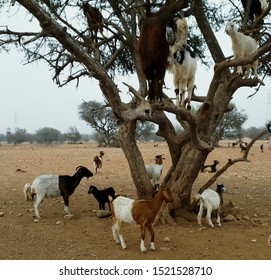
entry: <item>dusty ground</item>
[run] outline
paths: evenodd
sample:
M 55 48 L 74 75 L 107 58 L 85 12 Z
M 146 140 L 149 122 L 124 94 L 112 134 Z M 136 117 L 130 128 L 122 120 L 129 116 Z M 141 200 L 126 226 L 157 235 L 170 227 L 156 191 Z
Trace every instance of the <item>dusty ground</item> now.
M 271 231 L 271 151 L 266 150 L 261 154 L 258 141 L 252 149 L 249 158 L 251 163 L 239 163 L 232 167 L 220 177 L 220 182 L 224 183 L 228 191 L 224 196 L 225 205 L 230 201 L 235 203 L 234 214 L 237 220 L 230 222 L 222 222 L 222 228 L 217 227 L 213 229 L 199 230 L 196 221 L 189 222 L 181 218 L 176 219 L 177 226 L 156 226 L 156 251 L 148 251 L 145 255 L 139 252 L 139 228 L 134 225 L 126 225 L 124 229 L 124 238 L 128 246 L 127 250 L 123 250 L 113 242 L 111 230 L 112 218 L 101 219 L 97 218 L 95 212 L 98 207 L 96 200 L 91 196 L 87 194 L 88 186 L 93 184 L 100 188 L 112 186 L 119 192 L 135 198 L 135 190 L 126 160 L 120 149 L 104 149 L 105 153 L 103 170 L 89 180 L 83 179 L 70 200 L 70 209 L 74 216 L 72 220 L 65 220 L 63 216 L 63 204 L 62 199 L 45 199 L 40 208 L 40 212 L 43 219 L 38 223 L 34 223 L 33 212 L 33 203 L 24 201 L 22 189 L 25 182 L 32 182 L 35 176 L 42 174 L 73 174 L 77 165 L 84 165 L 93 170 L 92 159 L 100 151 L 94 144 L 45 146 L 29 145 L 0 145 L 0 183 L 0 212 L 5 213 L 0 219 L 1 234 L 0 251 L 0 259 L 101 259 L 188 259 L 271 259 L 271 248 L 267 244 L 267 239 Z M 166 144 L 162 143 L 155 147 L 150 144 L 139 144 L 146 163 L 151 163 L 155 154 L 165 154 L 165 159 L 163 176 L 169 167 L 169 156 Z M 207 159 L 208 163 L 218 158 L 221 167 L 230 158 L 240 157 L 240 148 L 227 148 L 227 143 L 223 143 L 223 147 L 214 150 Z M 210 174 L 200 174 L 194 186 L 195 192 L 209 178 Z M 167 236 L 170 242 L 162 241 Z M 147 235 L 147 245 L 149 242 L 149 235 Z

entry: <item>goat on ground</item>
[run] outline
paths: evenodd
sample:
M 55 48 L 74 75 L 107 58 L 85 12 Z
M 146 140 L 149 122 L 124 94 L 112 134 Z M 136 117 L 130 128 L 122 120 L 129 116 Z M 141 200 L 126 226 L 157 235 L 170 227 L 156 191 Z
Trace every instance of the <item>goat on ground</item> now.
M 100 169 L 102 169 L 103 159 L 104 152 L 102 151 L 100 151 L 99 156 L 95 156 L 94 159 L 93 163 L 94 165 L 95 174 L 97 174 L 97 170 Z
M 111 211 L 110 203 L 109 198 L 110 195 L 114 200 L 115 198 L 115 191 L 113 187 L 109 187 L 103 190 L 98 190 L 97 187 L 92 185 L 92 186 L 89 187 L 88 194 L 93 194 L 93 195 L 98 202 L 99 204 L 99 210 L 105 210 L 105 203 L 108 203 L 109 210 Z
M 192 96 L 193 88 L 194 88 L 195 76 L 197 68 L 197 62 L 195 56 L 188 45 L 184 50 L 179 49 L 178 45 L 174 44 L 173 46 L 170 46 L 170 53 L 168 61 L 168 70 L 173 73 L 173 81 L 175 89 L 176 99 L 176 106 L 180 106 L 185 107 L 185 95 L 186 89 L 188 94 L 187 109 L 192 109 L 190 104 Z
M 251 3 L 249 10 L 249 18 L 252 23 L 267 9 L 268 5 L 266 0 L 252 0 Z M 247 0 L 241 0 L 244 9 L 246 12 L 247 6 Z
M 163 167 L 163 159 L 162 155 L 156 155 L 155 159 L 155 163 L 145 165 L 149 179 L 151 179 L 153 180 L 154 188 L 157 189 L 160 187 L 160 178 L 162 173 Z
M 200 227 L 202 226 L 201 219 L 203 212 L 204 209 L 208 209 L 207 210 L 206 218 L 208 223 L 211 227 L 215 227 L 214 226 L 211 219 L 212 210 L 216 212 L 216 219 L 218 226 L 221 226 L 220 219 L 220 215 L 221 207 L 223 204 L 223 199 L 222 192 L 225 192 L 226 190 L 223 184 L 217 184 L 217 186 L 216 191 L 209 189 L 204 190 L 202 194 L 196 194 L 194 197 L 194 201 L 200 201 L 200 208 L 197 216 L 198 224 Z
M 36 177 L 32 184 L 32 190 L 36 195 L 36 200 L 34 204 L 35 214 L 38 219 L 40 219 L 39 208 L 38 210 L 39 205 L 45 197 L 57 197 L 62 196 L 64 200 L 64 214 L 70 214 L 69 209 L 69 197 L 74 193 L 75 189 L 79 184 L 82 178 L 84 177 L 88 178 L 93 176 L 93 173 L 86 168 L 87 167 L 79 166 L 76 168 L 76 172 L 73 176 L 65 175 L 41 175 Z
M 218 160 L 214 160 L 212 165 L 206 165 L 201 168 L 201 172 L 208 173 L 215 173 L 217 170 L 217 166 L 219 163 L 219 161 Z
M 136 200 L 121 196 L 117 197 L 112 203 L 111 207 L 114 220 L 114 224 L 112 227 L 112 231 L 114 239 L 116 243 L 121 243 L 122 248 L 125 249 L 127 248 L 122 235 L 122 223 L 124 222 L 132 224 L 136 224 L 140 225 L 141 236 L 141 240 L 140 247 L 141 252 L 147 252 L 144 241 L 145 241 L 145 233 L 147 228 L 151 235 L 151 250 L 155 250 L 154 239 L 154 231 L 152 226 L 155 218 L 157 214 L 160 209 L 163 202 L 169 203 L 174 201 L 170 189 L 161 187 L 155 197 L 151 200 Z
M 239 146 L 241 150 L 241 152 L 245 152 L 247 148 L 248 147 L 241 144 L 243 143 L 240 143 Z
M 236 59 L 243 59 L 248 57 L 257 50 L 258 46 L 258 44 L 255 39 L 242 33 L 237 31 L 237 29 L 236 25 L 232 22 L 228 22 L 226 25 L 225 32 L 231 37 L 232 43 L 232 48 L 235 60 Z M 258 71 L 257 73 L 258 65 L 258 59 L 256 59 L 252 64 L 254 72 L 254 77 L 257 78 L 258 76 Z M 245 74 L 246 79 L 249 75 L 250 65 L 247 65 L 243 67 L 246 69 Z M 243 66 L 239 65 L 236 72 L 238 75 L 242 75 L 243 73 L 242 67 Z

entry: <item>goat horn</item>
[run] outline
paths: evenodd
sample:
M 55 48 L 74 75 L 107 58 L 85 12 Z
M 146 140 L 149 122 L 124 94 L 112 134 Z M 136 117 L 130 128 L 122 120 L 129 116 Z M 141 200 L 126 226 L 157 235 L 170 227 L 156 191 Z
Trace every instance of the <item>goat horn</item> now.
M 77 166 L 76 169 L 77 170 L 84 167 L 85 166 Z

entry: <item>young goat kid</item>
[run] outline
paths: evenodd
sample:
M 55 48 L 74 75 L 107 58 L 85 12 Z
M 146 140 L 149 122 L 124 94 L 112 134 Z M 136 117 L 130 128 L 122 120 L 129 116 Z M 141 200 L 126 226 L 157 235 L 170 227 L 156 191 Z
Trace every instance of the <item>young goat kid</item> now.
M 94 186 L 93 185 L 89 187 L 88 194 L 93 194 L 93 195 L 98 202 L 99 204 L 99 210 L 105 210 L 105 203 L 108 203 L 109 210 L 111 211 L 110 203 L 109 198 L 110 195 L 114 200 L 115 198 L 115 191 L 113 187 L 109 187 L 103 190 L 99 190 Z
M 113 236 L 116 243 L 121 243 L 122 248 L 125 249 L 127 248 L 122 235 L 122 224 L 123 222 L 140 225 L 141 236 L 141 240 L 140 247 L 141 252 L 147 252 L 144 242 L 145 238 L 146 227 L 151 235 L 151 250 L 155 250 L 154 239 L 154 231 L 152 225 L 157 214 L 160 209 L 163 202 L 173 202 L 173 198 L 171 192 L 169 188 L 160 188 L 158 192 L 155 197 L 151 200 L 135 200 L 125 197 L 120 196 L 115 199 L 112 203 L 111 207 L 114 220 L 114 224 L 112 227 Z
M 228 22 L 226 25 L 225 32 L 231 37 L 232 43 L 232 48 L 235 60 L 236 59 L 243 59 L 248 57 L 257 50 L 258 46 L 258 45 L 255 39 L 242 33 L 237 31 L 237 29 L 236 25 L 232 22 Z M 258 65 L 258 59 L 253 62 L 254 77 L 257 78 L 258 76 L 258 71 L 257 73 Z M 243 66 L 239 65 L 236 72 L 238 75 L 242 75 L 243 73 L 242 67 Z M 247 65 L 243 67 L 247 68 L 246 69 L 245 74 L 246 79 L 249 75 L 250 65 Z
M 104 152 L 102 151 L 101 150 L 99 156 L 95 156 L 94 159 L 94 163 L 93 161 L 94 166 L 95 174 L 97 174 L 97 170 L 100 169 L 102 169 L 103 159 Z
M 173 73 L 173 81 L 175 89 L 176 99 L 176 106 L 180 106 L 185 107 L 185 95 L 186 89 L 188 94 L 187 109 L 190 110 L 191 108 L 190 101 L 191 103 L 192 94 L 194 86 L 196 70 L 197 70 L 197 62 L 195 57 L 188 45 L 185 50 L 180 50 L 177 44 L 170 47 L 170 52 L 168 70 Z
M 197 216 L 198 224 L 201 228 L 202 226 L 201 219 L 203 212 L 204 209 L 207 209 L 206 220 L 207 218 L 208 224 L 212 227 L 214 227 L 213 222 L 212 224 L 211 217 L 212 211 L 215 211 L 217 219 L 216 219 L 218 226 L 221 226 L 220 219 L 220 215 L 221 207 L 223 204 L 223 199 L 222 192 L 225 192 L 226 190 L 223 184 L 217 184 L 217 186 L 216 191 L 209 189 L 204 190 L 202 194 L 196 194 L 194 197 L 194 201 L 200 201 L 200 208 Z
M 62 196 L 64 200 L 64 214 L 70 214 L 69 209 L 69 198 L 73 193 L 83 177 L 87 177 L 88 178 L 93 176 L 93 173 L 86 168 L 87 167 L 79 166 L 76 168 L 76 172 L 73 176 L 65 175 L 41 175 L 36 177 L 32 184 L 31 189 L 32 187 L 32 192 L 36 194 L 36 200 L 34 204 L 35 213 L 37 218 L 40 219 L 39 208 L 38 210 L 39 205 L 45 197 L 57 197 Z
M 160 178 L 162 173 L 163 167 L 163 159 L 162 155 L 156 155 L 155 159 L 155 163 L 145 165 L 149 179 L 152 179 L 153 181 L 154 187 L 156 191 L 160 186 Z

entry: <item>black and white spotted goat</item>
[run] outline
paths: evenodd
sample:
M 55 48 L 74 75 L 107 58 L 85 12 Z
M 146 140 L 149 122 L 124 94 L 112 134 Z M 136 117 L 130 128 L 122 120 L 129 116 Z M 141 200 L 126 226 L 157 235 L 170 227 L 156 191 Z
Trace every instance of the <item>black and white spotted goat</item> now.
M 177 44 L 172 45 L 170 48 L 170 54 L 168 60 L 168 70 L 173 73 L 173 81 L 175 89 L 176 99 L 176 106 L 180 106 L 185 107 L 185 95 L 186 89 L 188 94 L 187 103 L 187 109 L 192 109 L 190 104 L 192 96 L 193 88 L 194 88 L 195 76 L 197 68 L 197 62 L 195 56 L 188 45 L 185 50 L 180 50 Z

